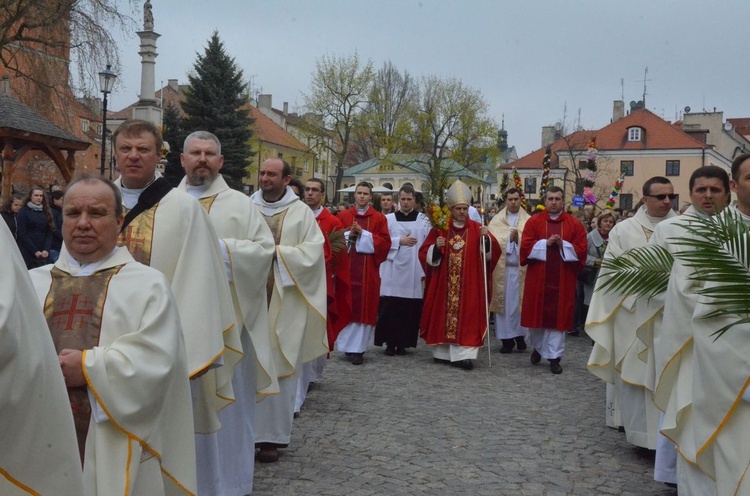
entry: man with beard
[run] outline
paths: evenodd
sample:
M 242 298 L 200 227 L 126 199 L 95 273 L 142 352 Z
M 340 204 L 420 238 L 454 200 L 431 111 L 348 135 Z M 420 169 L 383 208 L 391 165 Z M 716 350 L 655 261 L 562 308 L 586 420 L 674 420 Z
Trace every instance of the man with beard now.
M 260 174 L 260 190 L 252 195 L 251 200 L 270 228 L 276 246 L 273 263 L 266 284 L 272 351 L 279 382 L 280 394 L 269 397 L 257 405 L 255 422 L 256 442 L 259 448 L 258 461 L 265 463 L 278 461 L 278 448 L 284 447 L 290 443 L 297 385 L 302 364 L 314 360 L 328 352 L 326 324 L 326 282 L 324 250 L 324 238 L 309 207 L 300 201 L 288 185 L 291 179 L 291 166 L 281 159 L 271 158 L 262 163 Z
M 224 162 L 218 137 L 206 131 L 196 131 L 185 139 L 181 161 L 186 174 L 177 189 L 186 192 L 197 199 L 206 211 L 217 235 L 225 266 L 225 273 L 230 286 L 236 323 L 241 331 L 242 358 L 235 368 L 232 383 L 236 401 L 217 413 L 222 428 L 217 432 L 196 436 L 198 462 L 198 485 L 200 494 L 220 494 L 226 496 L 242 496 L 252 491 L 254 460 L 254 423 L 256 395 L 278 394 L 278 382 L 272 357 L 268 321 L 265 281 L 257 275 L 270 271 L 274 250 L 274 243 L 269 229 L 246 195 L 229 188 L 220 172 Z

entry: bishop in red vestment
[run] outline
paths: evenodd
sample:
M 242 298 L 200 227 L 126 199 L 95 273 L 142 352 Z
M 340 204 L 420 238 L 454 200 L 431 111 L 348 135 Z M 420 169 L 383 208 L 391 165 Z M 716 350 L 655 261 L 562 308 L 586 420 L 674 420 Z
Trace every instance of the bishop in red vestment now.
M 522 307 L 521 325 L 530 329 L 532 343 L 534 350 L 531 356 L 532 363 L 537 364 L 544 358 L 549 360 L 552 373 L 557 374 L 562 372 L 560 361 L 564 352 L 565 332 L 572 327 L 573 322 L 577 275 L 585 264 L 587 251 L 586 231 L 581 222 L 563 211 L 563 193 L 561 188 L 553 186 L 548 191 L 545 200 L 546 210 L 533 216 L 527 222 L 523 233 L 520 251 L 520 264 L 528 267 Z
M 436 362 L 449 363 L 470 370 L 487 333 L 486 303 L 491 297 L 491 275 L 500 257 L 501 249 L 496 239 L 488 232 L 487 228 L 468 218 L 468 207 L 471 196 L 469 188 L 460 180 L 449 188 L 447 204 L 451 210 L 452 217 L 447 230 L 432 229 L 419 251 L 419 257 L 426 275 L 424 305 L 419 332 L 427 344 L 433 346 L 433 355 Z M 486 272 L 483 267 L 482 249 L 486 252 Z M 483 280 L 485 272 L 488 280 Z
M 348 234 L 350 278 L 352 299 L 352 320 L 340 333 L 337 340 L 337 350 L 347 353 L 354 365 L 363 364 L 363 355 L 366 349 L 373 341 L 373 334 L 377 318 L 380 293 L 380 283 L 379 266 L 387 257 L 391 243 L 386 217 L 371 207 L 372 190 L 368 183 L 360 182 L 355 189 L 355 206 L 340 213 L 338 217 Z

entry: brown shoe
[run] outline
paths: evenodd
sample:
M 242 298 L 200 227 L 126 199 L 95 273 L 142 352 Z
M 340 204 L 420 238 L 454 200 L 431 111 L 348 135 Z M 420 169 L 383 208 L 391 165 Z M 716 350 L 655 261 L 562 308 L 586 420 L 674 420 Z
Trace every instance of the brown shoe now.
M 270 443 L 261 443 L 259 452 L 256 456 L 256 460 L 261 463 L 272 463 L 277 462 L 279 457 L 278 450 L 276 446 Z

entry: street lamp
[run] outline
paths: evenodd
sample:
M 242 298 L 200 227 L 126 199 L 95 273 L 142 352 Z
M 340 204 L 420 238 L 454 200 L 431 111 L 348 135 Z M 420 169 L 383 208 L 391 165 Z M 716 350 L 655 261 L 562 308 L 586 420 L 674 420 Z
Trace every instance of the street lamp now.
M 104 94 L 102 112 L 103 119 L 102 130 L 102 138 L 101 159 L 100 172 L 101 176 L 104 176 L 105 166 L 106 146 L 107 114 L 107 95 L 111 93 L 117 76 L 111 69 L 111 65 L 107 64 L 105 71 L 99 72 L 100 84 L 100 91 Z

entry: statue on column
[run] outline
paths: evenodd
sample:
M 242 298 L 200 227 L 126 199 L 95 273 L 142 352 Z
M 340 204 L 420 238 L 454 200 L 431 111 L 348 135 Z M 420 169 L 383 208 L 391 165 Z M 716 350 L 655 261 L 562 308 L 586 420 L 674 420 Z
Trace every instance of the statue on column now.
M 144 7 L 144 30 L 149 31 L 153 30 L 154 26 L 154 21 L 152 9 L 152 5 L 150 0 L 146 0 Z

